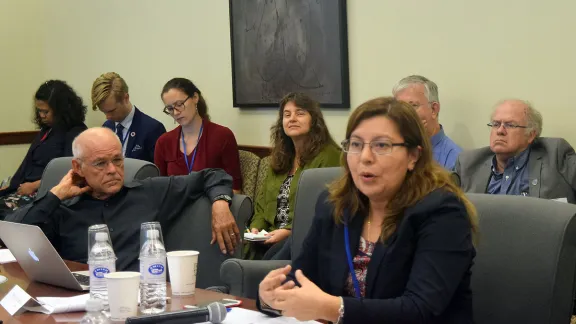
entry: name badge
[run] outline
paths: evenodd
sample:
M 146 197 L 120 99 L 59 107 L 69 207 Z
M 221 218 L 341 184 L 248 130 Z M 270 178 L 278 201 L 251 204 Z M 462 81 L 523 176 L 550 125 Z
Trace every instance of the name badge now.
M 8 313 L 12 316 L 18 315 L 26 311 L 26 307 L 41 306 L 39 302 L 26 293 L 19 285 L 15 285 L 5 297 L 0 301 L 0 305 L 2 305 Z

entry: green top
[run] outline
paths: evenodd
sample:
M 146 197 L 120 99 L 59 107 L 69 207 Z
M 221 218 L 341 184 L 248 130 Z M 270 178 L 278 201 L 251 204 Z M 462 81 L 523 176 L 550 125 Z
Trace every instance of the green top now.
M 278 174 L 274 173 L 271 167 L 269 167 L 262 187 L 257 189 L 258 193 L 255 202 L 255 211 L 249 229 L 256 228 L 259 230 L 265 230 L 269 232 L 277 229 L 275 223 L 277 208 L 277 198 L 281 186 L 288 176 L 288 173 Z M 299 178 L 303 170 L 317 168 L 340 166 L 340 161 L 341 151 L 337 146 L 327 145 L 314 159 L 302 167 L 299 167 L 296 171 L 291 182 L 289 198 L 289 219 L 288 226 L 283 228 L 291 229 L 294 213 L 295 199 L 298 187 Z

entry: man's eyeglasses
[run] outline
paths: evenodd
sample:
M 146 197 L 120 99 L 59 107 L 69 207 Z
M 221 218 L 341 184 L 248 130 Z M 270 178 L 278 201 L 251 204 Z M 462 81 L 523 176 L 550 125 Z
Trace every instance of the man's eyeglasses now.
M 364 145 L 368 144 L 372 152 L 378 155 L 387 155 L 391 154 L 394 146 L 398 146 L 409 147 L 408 143 L 393 143 L 389 141 L 385 140 L 379 140 L 366 143 L 359 140 L 345 140 L 341 142 L 343 152 L 354 154 L 358 154 L 362 152 Z
M 494 129 L 499 129 L 502 125 L 506 130 L 510 129 L 523 128 L 527 128 L 527 126 L 518 125 L 510 122 L 504 122 L 504 123 L 497 121 L 493 121 L 489 123 L 486 125 Z
M 190 97 L 189 95 L 187 98 L 182 101 L 177 101 L 172 105 L 168 105 L 164 107 L 163 112 L 168 115 L 169 115 L 173 114 L 174 110 L 176 110 L 181 113 L 184 108 L 185 103 Z
M 111 162 L 114 166 L 119 167 L 123 166 L 124 162 L 124 158 L 122 158 L 118 157 L 111 160 L 98 160 L 89 164 L 90 165 L 95 168 L 99 170 L 103 170 L 108 166 Z M 83 160 L 81 159 L 77 159 L 81 161 Z

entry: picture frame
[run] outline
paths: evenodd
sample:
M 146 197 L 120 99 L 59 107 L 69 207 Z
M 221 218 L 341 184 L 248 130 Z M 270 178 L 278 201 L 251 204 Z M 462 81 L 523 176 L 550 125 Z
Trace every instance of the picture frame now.
M 303 92 L 319 102 L 322 108 L 350 108 L 349 71 L 346 0 L 229 0 L 233 106 L 240 108 L 256 108 L 277 107 L 280 100 L 289 92 Z

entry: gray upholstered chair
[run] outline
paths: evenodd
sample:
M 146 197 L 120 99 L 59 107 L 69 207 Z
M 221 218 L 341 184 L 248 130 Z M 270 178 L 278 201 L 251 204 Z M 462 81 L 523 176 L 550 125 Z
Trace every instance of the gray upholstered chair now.
M 474 321 L 478 324 L 520 323 L 524 324 L 569 323 L 572 312 L 576 266 L 576 205 L 529 197 L 474 194 L 467 194 L 477 208 L 480 222 L 480 232 L 477 253 L 472 270 L 472 284 L 474 308 Z
M 208 198 L 204 197 L 187 207 L 180 218 L 176 220 L 168 227 L 163 229 L 164 234 L 165 246 L 167 251 L 183 250 L 192 250 L 199 251 L 199 261 L 197 271 L 197 276 L 196 287 L 201 288 L 206 288 L 214 286 L 223 286 L 218 270 L 224 261 L 230 258 L 241 258 L 242 245 L 235 250 L 235 255 L 231 256 L 222 254 L 217 243 L 211 245 L 212 226 L 211 207 L 212 205 Z M 242 233 L 244 225 L 251 216 L 253 211 L 252 201 L 247 196 L 239 195 L 234 195 L 231 207 L 232 214 L 235 216 L 237 225 Z
M 299 254 L 303 240 L 307 234 L 314 216 L 314 207 L 319 196 L 326 188 L 328 184 L 338 177 L 341 173 L 342 169 L 338 167 L 332 168 L 322 168 L 305 170 L 302 174 L 298 186 L 298 191 L 296 195 L 295 212 L 291 237 L 286 244 L 290 244 L 291 256 L 293 258 Z M 224 262 L 220 270 L 220 276 L 223 282 L 228 288 L 230 294 L 249 298 L 255 298 L 257 294 L 258 284 L 269 271 L 283 266 L 291 262 L 288 260 L 274 260 L 270 261 L 252 260 L 229 259 Z
M 56 158 L 49 162 L 43 173 L 40 186 L 38 192 L 37 197 L 42 197 L 52 188 L 57 185 L 66 174 L 72 167 L 72 157 L 59 157 L 61 158 Z M 124 182 L 127 183 L 136 180 L 142 180 L 151 177 L 159 176 L 159 171 L 155 164 L 146 161 L 128 158 L 126 158 L 124 164 Z

